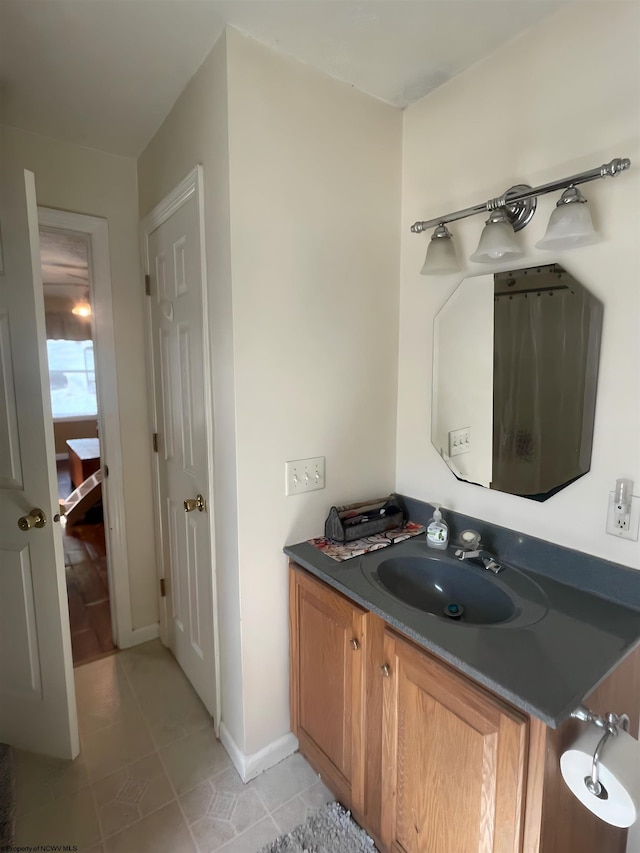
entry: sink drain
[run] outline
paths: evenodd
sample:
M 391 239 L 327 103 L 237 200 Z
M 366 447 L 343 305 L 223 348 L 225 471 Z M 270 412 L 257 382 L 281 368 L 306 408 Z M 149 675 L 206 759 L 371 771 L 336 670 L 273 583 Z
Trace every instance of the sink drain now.
M 444 609 L 444 614 L 448 617 L 452 619 L 459 619 L 463 616 L 464 612 L 464 608 L 460 604 L 452 603 L 447 605 Z

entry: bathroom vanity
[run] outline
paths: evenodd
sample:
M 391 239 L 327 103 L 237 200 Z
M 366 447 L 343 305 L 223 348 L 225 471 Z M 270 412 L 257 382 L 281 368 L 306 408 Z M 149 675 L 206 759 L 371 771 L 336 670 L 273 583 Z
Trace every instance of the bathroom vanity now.
M 383 851 L 427 853 L 625 853 L 627 832 L 600 821 L 579 803 L 562 780 L 558 758 L 585 726 L 569 716 L 581 701 L 597 712 L 628 712 L 632 732 L 637 733 L 640 690 L 640 611 L 569 586 L 553 578 L 509 568 L 514 578 L 496 582 L 518 605 L 511 617 L 494 610 L 493 598 L 464 625 L 411 606 L 380 584 L 382 563 L 395 555 L 429 555 L 423 538 L 338 564 L 306 543 L 284 549 L 290 557 L 291 723 L 305 757 Z M 611 580 L 614 586 L 635 581 L 623 574 Z

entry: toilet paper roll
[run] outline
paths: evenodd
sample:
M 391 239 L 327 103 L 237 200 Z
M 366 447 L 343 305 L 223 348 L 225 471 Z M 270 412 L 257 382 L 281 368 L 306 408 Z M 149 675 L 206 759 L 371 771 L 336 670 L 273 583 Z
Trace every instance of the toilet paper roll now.
M 602 729 L 590 726 L 560 758 L 561 772 L 567 785 L 584 806 L 604 821 L 618 827 L 629 827 L 636 821 L 640 813 L 640 743 L 624 731 L 610 737 L 604 746 L 599 764 L 599 778 L 604 790 L 601 798 L 591 793 L 585 783 L 585 777 L 591 777 L 593 754 L 604 733 Z

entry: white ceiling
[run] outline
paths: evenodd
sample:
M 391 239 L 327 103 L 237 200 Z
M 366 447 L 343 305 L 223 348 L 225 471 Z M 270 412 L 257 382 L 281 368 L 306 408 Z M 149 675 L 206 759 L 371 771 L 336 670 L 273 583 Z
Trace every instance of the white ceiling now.
M 87 236 L 77 235 L 40 228 L 40 246 L 41 266 L 45 296 L 67 298 L 75 300 L 87 294 L 89 285 Z
M 0 79 L 3 121 L 10 125 L 117 154 L 138 156 L 228 23 L 258 40 L 400 108 L 418 99 L 570 0 L 0 0 Z

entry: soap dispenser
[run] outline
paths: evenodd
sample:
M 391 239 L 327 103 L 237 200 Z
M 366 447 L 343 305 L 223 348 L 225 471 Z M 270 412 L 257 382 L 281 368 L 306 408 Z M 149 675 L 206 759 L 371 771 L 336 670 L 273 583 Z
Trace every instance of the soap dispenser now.
M 426 537 L 428 546 L 435 549 L 445 550 L 447 548 L 449 539 L 449 531 L 447 523 L 442 518 L 439 506 L 435 505 L 433 517 L 429 520 L 426 532 Z

